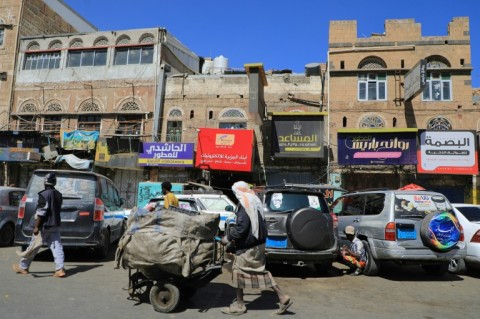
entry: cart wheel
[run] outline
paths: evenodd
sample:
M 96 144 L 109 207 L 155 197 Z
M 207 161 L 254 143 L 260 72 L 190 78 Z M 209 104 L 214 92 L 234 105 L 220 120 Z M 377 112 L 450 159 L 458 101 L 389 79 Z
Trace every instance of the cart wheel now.
M 164 313 L 168 313 L 174 310 L 177 306 L 179 302 L 180 298 L 180 294 L 179 289 L 175 286 L 171 284 L 166 284 L 158 283 L 152 287 L 150 291 L 150 301 L 152 305 L 156 311 Z
M 153 282 L 149 280 L 140 272 L 136 272 L 130 276 L 130 281 L 129 285 L 128 292 L 131 298 L 137 299 L 142 302 L 148 301 L 149 294 L 151 289 L 153 285 Z

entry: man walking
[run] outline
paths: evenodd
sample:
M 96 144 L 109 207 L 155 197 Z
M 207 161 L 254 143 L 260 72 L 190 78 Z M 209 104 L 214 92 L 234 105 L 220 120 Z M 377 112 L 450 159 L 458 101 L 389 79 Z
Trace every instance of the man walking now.
M 161 184 L 162 189 L 162 193 L 164 196 L 164 208 L 168 209 L 170 205 L 171 206 L 175 206 L 177 207 L 179 206 L 179 202 L 176 196 L 171 192 L 172 188 L 172 186 L 170 182 L 166 181 Z
M 48 245 L 54 257 L 55 265 L 55 270 L 54 277 L 66 277 L 64 266 L 64 253 L 60 235 L 61 216 L 60 216 L 63 199 L 62 195 L 59 191 L 55 189 L 56 181 L 56 177 L 55 173 L 48 173 L 44 179 L 44 183 L 45 189 L 39 193 L 35 217 L 35 222 L 32 239 L 27 250 L 31 249 L 35 244 L 35 238 L 41 235 L 42 242 Z M 14 272 L 21 274 L 29 274 L 29 268 L 39 248 L 33 251 L 25 257 L 21 258 L 20 263 L 12 265 Z

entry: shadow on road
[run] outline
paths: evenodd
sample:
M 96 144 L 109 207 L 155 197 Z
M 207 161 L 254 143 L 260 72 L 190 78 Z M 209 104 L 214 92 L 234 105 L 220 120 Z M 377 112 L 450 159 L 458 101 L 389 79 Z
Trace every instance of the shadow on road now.
M 438 281 L 440 282 L 463 281 L 464 279 L 457 275 L 449 273 L 445 273 L 444 275 L 440 275 L 436 276 L 427 274 L 420 265 L 399 265 L 392 263 L 386 262 L 388 263 L 382 263 L 378 276 L 385 279 L 395 281 L 423 281 L 434 282 Z

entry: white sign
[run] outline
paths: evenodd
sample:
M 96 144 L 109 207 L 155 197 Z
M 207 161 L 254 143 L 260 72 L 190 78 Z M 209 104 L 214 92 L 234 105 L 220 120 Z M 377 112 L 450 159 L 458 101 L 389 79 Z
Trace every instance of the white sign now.
M 405 101 L 412 99 L 415 95 L 423 91 L 426 85 L 426 77 L 427 65 L 426 60 L 421 59 L 404 77 L 404 97 Z

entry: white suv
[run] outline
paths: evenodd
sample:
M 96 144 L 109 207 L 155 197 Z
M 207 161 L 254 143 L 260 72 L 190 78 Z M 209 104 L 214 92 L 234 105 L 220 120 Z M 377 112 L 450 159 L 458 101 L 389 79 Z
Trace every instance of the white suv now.
M 195 210 L 201 211 L 207 213 L 215 213 L 220 214 L 219 228 L 221 232 L 225 232 L 225 223 L 228 218 L 232 218 L 235 213 L 236 206 L 226 195 L 220 194 L 214 194 L 203 193 L 199 194 L 177 194 L 175 195 L 179 200 L 182 207 L 182 199 L 186 200 L 194 200 L 196 205 Z M 149 203 L 155 202 L 157 206 L 158 205 L 163 205 L 163 196 L 160 197 L 152 198 Z

